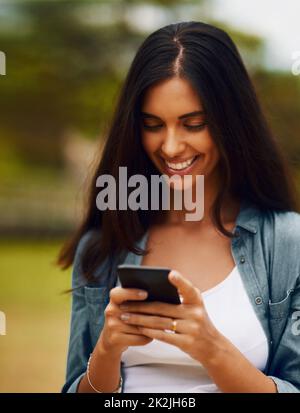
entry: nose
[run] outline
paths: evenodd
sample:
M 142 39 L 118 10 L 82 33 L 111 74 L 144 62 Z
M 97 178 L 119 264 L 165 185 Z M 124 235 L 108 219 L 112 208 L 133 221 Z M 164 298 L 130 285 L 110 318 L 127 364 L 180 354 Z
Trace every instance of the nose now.
M 186 144 L 185 144 L 184 140 L 177 136 L 174 132 L 171 131 L 167 133 L 166 137 L 165 137 L 161 146 L 161 150 L 164 155 L 169 158 L 174 158 L 181 155 L 184 152 Z

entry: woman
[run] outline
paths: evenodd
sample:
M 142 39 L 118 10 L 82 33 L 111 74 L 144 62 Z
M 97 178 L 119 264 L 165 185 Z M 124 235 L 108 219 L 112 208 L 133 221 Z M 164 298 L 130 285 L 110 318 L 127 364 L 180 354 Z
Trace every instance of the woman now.
M 164 27 L 150 35 L 140 47 L 133 61 L 122 89 L 102 158 L 92 180 L 87 213 L 78 231 L 60 254 L 59 262 L 65 269 L 74 262 L 72 283 L 73 299 L 66 382 L 62 392 L 300 392 L 300 330 L 298 323 L 300 304 L 299 278 L 300 270 L 300 216 L 297 212 L 294 187 L 286 163 L 265 121 L 252 85 L 235 45 L 225 32 L 213 26 L 198 22 L 182 22 Z M 195 191 L 196 175 L 204 175 L 204 217 L 198 221 L 185 220 L 186 209 L 177 210 L 172 202 L 170 210 L 99 210 L 95 204 L 99 190 L 96 186 L 97 178 L 105 173 L 111 175 L 118 181 L 119 166 L 127 167 L 128 175 L 141 174 L 149 180 L 152 174 L 179 175 L 169 188 L 174 192 L 179 181 L 186 175 L 192 175 L 191 186 Z M 178 271 L 169 274 L 169 279 L 181 294 L 181 304 L 148 303 L 138 290 L 121 288 L 115 267 L 123 262 L 168 267 Z

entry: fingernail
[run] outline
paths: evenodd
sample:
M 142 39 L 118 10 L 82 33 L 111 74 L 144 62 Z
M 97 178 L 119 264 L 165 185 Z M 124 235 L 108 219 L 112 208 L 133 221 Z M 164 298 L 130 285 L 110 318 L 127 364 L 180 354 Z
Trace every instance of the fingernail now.
M 170 278 L 174 280 L 178 279 L 178 273 L 174 271 L 170 273 L 172 274 L 170 276 L 172 277 Z
M 139 296 L 142 298 L 146 298 L 148 294 L 146 291 L 139 291 L 138 293 L 138 297 Z
M 130 316 L 129 314 L 122 314 L 121 317 L 122 320 L 129 320 Z

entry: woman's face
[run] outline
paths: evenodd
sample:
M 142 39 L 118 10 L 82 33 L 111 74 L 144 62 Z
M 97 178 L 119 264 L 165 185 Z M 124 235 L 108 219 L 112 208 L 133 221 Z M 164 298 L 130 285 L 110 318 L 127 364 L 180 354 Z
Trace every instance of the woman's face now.
M 192 175 L 192 183 L 194 187 L 196 180 L 196 175 L 205 175 L 205 185 L 216 170 L 219 158 L 219 152 L 213 140 L 205 123 L 206 120 L 202 105 L 196 93 L 186 80 L 174 77 L 149 88 L 144 97 L 141 110 L 141 133 L 143 146 L 147 154 L 161 174 L 165 174 L 171 177 L 176 174 L 181 176 L 177 179 L 181 180 L 183 175 Z

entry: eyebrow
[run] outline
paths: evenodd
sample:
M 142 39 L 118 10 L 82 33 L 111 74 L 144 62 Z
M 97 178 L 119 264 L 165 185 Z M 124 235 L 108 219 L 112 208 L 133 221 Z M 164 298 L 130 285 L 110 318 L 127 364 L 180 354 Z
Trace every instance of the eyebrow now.
M 194 112 L 187 113 L 182 115 L 177 118 L 179 119 L 184 119 L 197 116 L 204 114 L 204 111 L 192 111 Z M 158 116 L 145 112 L 141 112 L 141 115 L 146 118 L 154 118 L 160 120 L 161 120 Z

